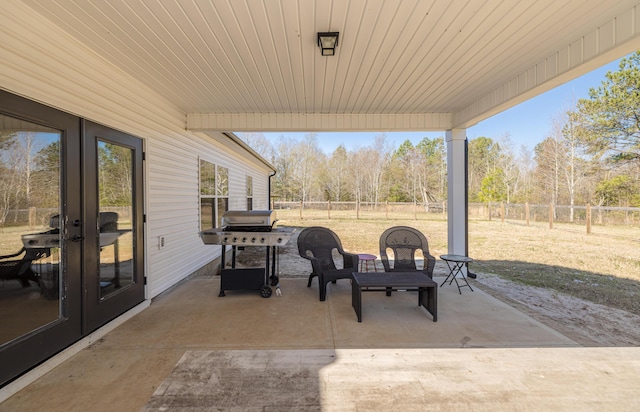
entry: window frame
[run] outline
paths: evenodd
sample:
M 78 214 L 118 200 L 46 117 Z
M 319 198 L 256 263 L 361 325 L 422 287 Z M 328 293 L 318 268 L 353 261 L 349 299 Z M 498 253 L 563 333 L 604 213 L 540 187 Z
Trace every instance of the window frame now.
M 200 157 L 198 161 L 199 191 L 199 222 L 201 231 L 214 227 L 220 227 L 222 215 L 229 209 L 229 168 L 215 163 Z M 204 213 L 204 208 L 206 202 L 212 211 L 209 213 Z M 205 221 L 205 216 L 211 218 Z M 209 221 L 211 225 L 209 228 Z
M 246 175 L 246 188 L 247 210 L 249 211 L 253 210 L 253 176 L 249 175 Z

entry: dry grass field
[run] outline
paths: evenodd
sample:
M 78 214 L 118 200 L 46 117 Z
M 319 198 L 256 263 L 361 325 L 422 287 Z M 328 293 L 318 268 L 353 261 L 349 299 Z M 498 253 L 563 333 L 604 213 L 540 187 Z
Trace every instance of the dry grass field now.
M 568 224 L 555 224 L 551 230 L 548 223 L 533 223 L 528 226 L 519 221 L 481 220 L 470 220 L 469 225 L 469 255 L 475 259 L 469 269 L 480 274 L 493 274 L 517 283 L 560 291 L 572 296 L 640 315 L 640 227 L 592 226 L 592 234 L 587 234 L 584 226 Z M 319 226 L 329 227 L 338 234 L 346 250 L 357 253 L 368 253 L 379 255 L 378 238 L 386 228 L 397 225 L 411 226 L 423 232 L 429 240 L 431 254 L 437 257 L 447 252 L 447 223 L 441 214 L 418 214 L 417 218 L 413 213 L 389 213 L 361 212 L 357 220 L 354 211 L 332 211 L 330 220 L 324 210 L 304 210 L 301 220 L 299 210 L 276 210 L 276 216 L 279 225 L 296 227 Z

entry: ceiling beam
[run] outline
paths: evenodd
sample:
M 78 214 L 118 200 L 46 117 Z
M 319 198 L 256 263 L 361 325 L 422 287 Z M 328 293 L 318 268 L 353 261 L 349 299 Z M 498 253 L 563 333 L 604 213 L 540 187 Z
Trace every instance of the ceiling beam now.
M 451 129 L 452 123 L 452 113 L 398 114 L 347 114 L 285 113 L 208 113 L 204 114 L 188 114 L 186 122 L 188 131 L 232 131 L 236 132 L 297 131 L 438 131 Z

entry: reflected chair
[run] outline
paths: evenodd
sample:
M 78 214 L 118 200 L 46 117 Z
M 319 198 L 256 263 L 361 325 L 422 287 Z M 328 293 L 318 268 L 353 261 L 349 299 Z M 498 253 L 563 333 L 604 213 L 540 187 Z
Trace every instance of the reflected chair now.
M 117 289 L 121 287 L 120 282 L 120 265 L 119 238 L 121 234 L 118 230 L 118 213 L 114 212 L 99 212 L 99 234 L 100 252 L 101 254 L 104 248 L 113 245 L 113 265 L 105 263 L 101 265 L 101 271 L 108 273 L 107 267 L 113 267 L 113 278 L 100 278 L 100 286 L 102 290 L 112 286 Z
M 352 279 L 352 273 L 358 270 L 358 255 L 345 252 L 338 237 L 334 232 L 327 228 L 321 227 L 308 227 L 300 232 L 297 242 L 299 254 L 302 258 L 308 259 L 311 263 L 312 267 L 312 271 L 309 277 L 307 288 L 311 286 L 313 277 L 318 277 L 319 285 L 319 293 L 320 301 L 324 301 L 326 297 L 326 286 L 328 282 L 336 283 L 336 280 L 343 279 Z M 334 253 L 339 261 L 342 257 L 342 268 L 338 268 L 334 259 Z
M 0 256 L 0 280 L 17 280 L 25 288 L 30 286 L 30 281 L 40 285 L 39 275 L 33 271 L 31 266 L 32 262 L 50 255 L 49 249 L 35 249 L 23 247 L 20 251 L 9 255 Z
M 416 252 L 420 250 L 424 259 L 423 269 L 421 271 L 432 279 L 436 260 L 434 256 L 429 253 L 428 242 L 425 236 L 419 231 L 413 228 L 405 226 L 396 226 L 388 229 L 382 233 L 379 243 L 380 255 L 385 272 L 398 272 L 417 271 L 416 260 Z M 390 250 L 393 254 L 393 263 L 391 264 L 388 254 Z M 387 290 L 387 295 L 391 295 L 391 291 Z

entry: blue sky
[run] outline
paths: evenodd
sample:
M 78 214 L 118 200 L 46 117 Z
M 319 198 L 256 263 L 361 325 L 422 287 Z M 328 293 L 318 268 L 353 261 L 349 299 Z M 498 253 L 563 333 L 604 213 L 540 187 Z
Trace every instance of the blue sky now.
M 573 103 L 579 99 L 588 97 L 589 89 L 600 86 L 607 72 L 619 70 L 619 59 L 589 73 L 496 115 L 467 129 L 467 137 L 471 140 L 478 137 L 485 136 L 497 140 L 508 134 L 515 148 L 525 145 L 531 149 L 549 135 L 552 129 L 552 124 L 555 118 L 573 107 Z M 350 132 L 328 133 L 317 133 L 319 145 L 325 153 L 330 154 L 339 144 L 344 144 L 348 151 L 371 145 L 381 132 Z M 396 148 L 408 138 L 415 145 L 424 137 L 432 138 L 445 135 L 441 132 L 385 132 L 386 141 Z M 278 133 L 263 133 L 266 138 L 275 143 L 282 136 L 292 137 L 296 139 L 303 139 L 307 132 L 295 133 Z

